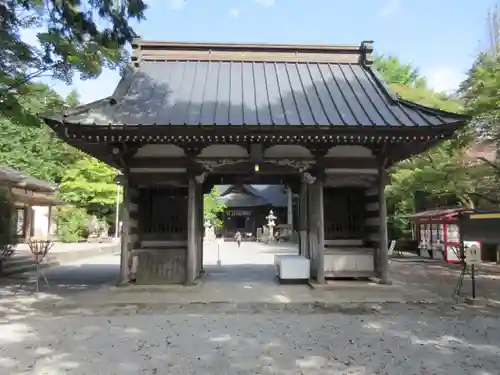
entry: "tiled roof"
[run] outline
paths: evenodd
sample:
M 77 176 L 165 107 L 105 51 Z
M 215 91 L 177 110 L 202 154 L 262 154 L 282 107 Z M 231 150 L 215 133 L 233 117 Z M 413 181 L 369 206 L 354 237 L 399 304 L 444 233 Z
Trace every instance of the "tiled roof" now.
M 57 189 L 56 185 L 46 181 L 40 180 L 9 167 L 2 165 L 0 167 L 0 183 L 5 182 L 9 184 L 14 184 L 26 189 L 35 191 L 46 192 L 53 192 Z
M 443 209 L 438 209 L 423 211 L 409 215 L 408 216 L 409 218 L 416 219 L 423 218 L 428 219 L 432 218 L 433 219 L 437 219 L 445 217 L 453 217 L 457 215 L 457 214 L 465 209 L 462 208 L 441 208 Z
M 384 126 L 403 127 L 434 126 L 465 121 L 462 116 L 428 108 L 400 99 L 386 86 L 372 67 L 367 47 L 339 49 L 325 47 L 313 53 L 305 46 L 296 46 L 264 52 L 264 47 L 239 45 L 237 53 L 227 47 L 211 50 L 209 46 L 194 47 L 187 44 L 182 47 L 168 45 L 159 53 L 160 48 L 140 51 L 136 70 L 126 73 L 113 96 L 68 112 L 61 120 L 70 123 L 105 125 L 171 125 L 292 126 L 301 125 L 324 126 Z
M 221 201 L 229 207 L 249 207 L 267 205 L 275 207 L 287 207 L 287 198 L 284 186 L 280 185 L 242 185 L 242 192 L 231 192 L 233 185 L 218 185 L 217 187 L 221 194 Z

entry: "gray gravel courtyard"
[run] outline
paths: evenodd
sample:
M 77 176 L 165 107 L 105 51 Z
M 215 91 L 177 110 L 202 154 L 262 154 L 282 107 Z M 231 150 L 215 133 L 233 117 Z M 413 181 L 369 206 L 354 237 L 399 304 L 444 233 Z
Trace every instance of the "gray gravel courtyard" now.
M 357 286 L 335 283 L 334 289 L 312 290 L 302 285 L 279 286 L 274 279 L 273 256 L 277 252 L 291 249 L 246 243 L 239 252 L 232 243 L 227 243 L 221 254 L 223 267 L 215 267 L 217 251 L 207 245 L 205 261 L 209 275 L 199 290 L 161 290 L 146 293 L 139 291 L 110 292 L 100 286 L 113 284 L 118 270 L 118 255 L 108 255 L 46 270 L 52 287 L 40 304 L 28 290 L 12 297 L 13 286 L 0 287 L 0 375 L 30 375 L 87 374 L 91 375 L 164 374 L 181 375 L 200 374 L 295 374 L 420 375 L 445 374 L 496 375 L 500 373 L 500 307 L 493 305 L 471 306 L 440 301 L 431 304 L 394 302 L 391 294 L 419 294 L 421 288 L 446 297 L 458 278 L 442 265 L 396 260 L 391 263 L 391 273 L 397 283 L 388 289 L 365 282 Z M 379 302 L 353 303 L 354 308 L 343 308 L 345 300 L 354 299 L 361 291 Z M 275 295 L 290 298 L 281 311 L 266 305 Z M 480 279 L 482 290 L 497 290 L 498 278 Z M 311 301 L 338 301 L 341 309 L 329 309 L 320 303 L 311 308 Z M 55 305 L 73 300 L 69 305 Z M 242 302 L 234 307 L 232 301 Z
M 273 313 L 211 313 L 209 309 L 195 313 L 161 312 L 115 316 L 74 316 L 3 321 L 0 327 L 0 374 L 47 374 L 51 375 L 64 374 L 183 374 L 364 374 L 455 374 L 488 375 L 498 374 L 500 366 L 500 318 L 477 316 L 474 312 L 449 309 L 435 311 L 433 306 L 396 305 L 370 314 L 298 314 L 289 312 Z

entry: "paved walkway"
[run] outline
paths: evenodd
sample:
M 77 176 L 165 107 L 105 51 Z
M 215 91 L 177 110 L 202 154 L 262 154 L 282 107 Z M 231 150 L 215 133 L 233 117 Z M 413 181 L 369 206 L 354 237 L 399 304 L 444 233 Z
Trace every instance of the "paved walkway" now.
M 50 308 L 76 312 L 82 307 L 96 311 L 104 308 L 128 305 L 134 311 L 148 309 L 152 306 L 174 306 L 218 304 L 222 307 L 246 306 L 250 308 L 281 308 L 300 309 L 321 306 L 328 308 L 342 304 L 352 304 L 435 301 L 452 303 L 452 293 L 460 272 L 456 267 L 434 262 L 429 262 L 408 258 L 392 260 L 390 268 L 394 283 L 390 286 L 379 285 L 368 281 L 332 281 L 326 286 L 313 290 L 307 285 L 280 285 L 275 276 L 274 255 L 294 253 L 296 248 L 287 244 L 275 244 L 243 243 L 241 249 L 233 242 L 227 242 L 217 251 L 217 244 L 206 244 L 204 253 L 207 276 L 203 282 L 193 288 L 175 285 L 154 287 L 133 286 L 121 288 L 114 287 L 119 271 L 119 255 L 107 255 L 55 267 L 45 271 L 50 284 L 50 290 L 41 284 L 43 293 L 35 299 L 33 294 L 34 284 L 24 287 L 14 299 L 11 294 L 18 288 L 18 282 L 3 286 L 0 291 L 5 303 L 14 303 L 22 297 L 32 307 L 44 310 Z M 478 280 L 478 291 L 489 291 L 491 300 L 500 293 L 500 278 L 493 275 L 481 275 Z M 471 282 L 466 279 L 463 289 L 465 293 Z M 217 265 L 218 255 L 222 265 Z

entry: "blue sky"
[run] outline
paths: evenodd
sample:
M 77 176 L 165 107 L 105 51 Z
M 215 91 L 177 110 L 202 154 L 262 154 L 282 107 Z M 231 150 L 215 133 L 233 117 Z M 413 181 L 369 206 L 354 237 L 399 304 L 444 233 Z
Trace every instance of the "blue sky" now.
M 396 55 L 406 62 L 411 62 L 418 66 L 434 88 L 441 91 L 447 91 L 455 89 L 472 63 L 476 54 L 487 39 L 486 18 L 488 9 L 494 4 L 494 0 L 191 0 L 149 0 L 150 7 L 146 15 L 148 19 L 136 26 L 136 30 L 143 39 L 177 41 L 255 42 L 341 44 L 358 44 L 363 40 L 374 40 L 376 52 Z M 77 79 L 71 87 L 61 83 L 49 82 L 57 91 L 64 95 L 72 88 L 79 90 L 83 103 L 111 95 L 119 79 L 118 73 L 106 71 L 98 79 L 82 82 Z

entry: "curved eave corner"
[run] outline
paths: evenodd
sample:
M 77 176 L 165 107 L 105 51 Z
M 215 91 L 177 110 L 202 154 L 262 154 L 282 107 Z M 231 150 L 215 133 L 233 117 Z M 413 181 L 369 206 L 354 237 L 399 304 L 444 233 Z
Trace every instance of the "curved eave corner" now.
M 96 109 L 100 109 L 104 106 L 116 104 L 116 100 L 113 96 L 109 96 L 86 104 L 80 105 L 76 107 L 66 109 L 60 113 L 46 112 L 38 114 L 38 117 L 45 121 L 48 126 L 54 129 L 62 125 L 71 124 L 78 125 L 82 125 L 77 122 L 65 121 L 69 117 L 84 114 Z
M 448 125 L 457 128 L 464 126 L 467 122 L 471 120 L 471 116 L 442 110 L 425 106 L 408 100 L 404 99 L 393 90 L 385 81 L 378 70 L 372 65 L 368 66 L 364 65 L 365 69 L 370 73 L 382 92 L 384 92 L 389 99 L 395 103 L 408 107 L 414 110 L 420 111 L 432 116 L 438 117 L 440 121 L 444 119 L 440 125 L 433 125 L 438 126 Z
M 426 113 L 438 117 L 447 119 L 446 124 L 452 124 L 463 125 L 471 120 L 471 116 L 466 115 L 442 110 L 429 107 L 413 102 L 409 101 L 398 96 L 398 100 L 401 104 Z

